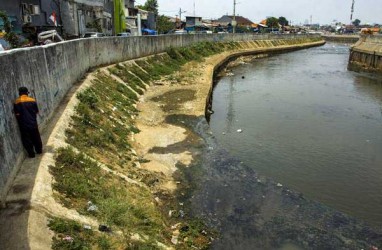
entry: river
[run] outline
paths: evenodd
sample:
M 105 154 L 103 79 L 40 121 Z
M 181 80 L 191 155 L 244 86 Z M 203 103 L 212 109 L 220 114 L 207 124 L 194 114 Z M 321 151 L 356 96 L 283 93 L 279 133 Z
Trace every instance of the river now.
M 217 143 L 231 155 L 260 174 L 270 178 L 276 182 L 301 193 L 310 199 L 317 201 L 375 226 L 382 226 L 382 80 L 368 75 L 347 71 L 347 63 L 350 46 L 330 43 L 324 46 L 258 59 L 231 69 L 233 76 L 226 76 L 220 79 L 215 88 L 213 95 L 213 113 L 210 120 L 210 126 Z

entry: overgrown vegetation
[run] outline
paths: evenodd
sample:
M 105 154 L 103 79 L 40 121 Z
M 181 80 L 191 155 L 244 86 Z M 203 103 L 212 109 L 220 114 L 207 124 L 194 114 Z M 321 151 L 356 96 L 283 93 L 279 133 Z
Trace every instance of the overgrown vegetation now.
M 77 153 L 71 148 L 61 148 L 57 154 L 56 162 L 56 166 L 51 168 L 51 172 L 56 181 L 53 186 L 55 190 L 59 192 L 58 197 L 64 205 L 70 208 L 74 208 L 82 214 L 96 217 L 100 224 L 106 225 L 110 228 L 112 232 L 120 232 L 121 237 L 117 237 L 116 246 L 127 246 L 133 244 L 137 244 L 131 238 L 133 234 L 139 234 L 144 240 L 138 244 L 145 244 L 148 246 L 156 245 L 153 243 L 164 241 L 170 237 L 160 212 L 155 206 L 151 191 L 147 188 L 142 187 L 129 183 L 117 176 L 101 168 L 98 163 L 81 153 Z M 65 223 L 57 221 L 61 223 L 50 224 L 50 228 L 59 233 L 58 224 L 70 231 L 67 232 L 70 237 L 80 240 L 82 246 L 94 244 L 94 241 L 88 239 L 92 235 L 76 223 L 72 222 Z M 68 244 L 60 242 L 55 244 Z
M 5 12 L 1 11 L 0 12 L 0 19 L 3 21 L 4 25 L 4 29 L 5 33 L 4 38 L 9 42 L 12 47 L 13 48 L 17 48 L 19 45 L 19 41 L 17 36 L 12 30 L 12 26 L 7 14 Z
M 75 209 L 81 214 L 95 218 L 101 224 L 107 225 L 113 233 L 103 233 L 85 228 L 76 222 L 53 218 L 49 226 L 55 233 L 53 249 L 157 249 L 160 243 L 171 245 L 171 225 L 181 222 L 178 249 L 187 249 L 191 247 L 205 248 L 210 241 L 205 231 L 205 227 L 202 222 L 184 217 L 184 212 L 172 198 L 160 193 L 156 185 L 164 180 L 163 175 L 138 168 L 139 162 L 145 162 L 145 159 L 138 159 L 131 147 L 129 141 L 131 135 L 139 132 L 134 123 L 134 117 L 139 114 L 135 106 L 139 95 L 143 94 L 148 85 L 164 78 L 182 80 L 175 75 L 185 63 L 192 61 L 201 61 L 205 57 L 227 50 L 242 48 L 240 44 L 232 42 L 226 43 L 205 42 L 182 48 L 169 48 L 166 53 L 127 63 L 122 63 L 110 68 L 109 72 L 123 80 L 123 84 L 114 77 L 101 71 L 96 72 L 92 85 L 77 95 L 79 102 L 76 108 L 76 113 L 72 118 L 71 126 L 67 131 L 67 142 L 72 146 L 60 149 L 57 153 L 55 166 L 50 167 L 55 180 L 53 187 L 57 197 L 65 207 Z M 167 207 L 161 207 L 153 200 L 156 195 L 169 198 L 164 203 Z M 255 41 L 251 44 L 261 47 L 269 44 L 261 41 Z M 174 212 L 172 218 L 168 217 L 169 205 Z M 106 169 L 114 170 L 125 176 L 123 178 Z M 276 44 L 287 44 L 290 42 L 281 40 Z M 187 92 L 182 100 L 192 94 Z M 170 104 L 163 108 L 173 109 Z

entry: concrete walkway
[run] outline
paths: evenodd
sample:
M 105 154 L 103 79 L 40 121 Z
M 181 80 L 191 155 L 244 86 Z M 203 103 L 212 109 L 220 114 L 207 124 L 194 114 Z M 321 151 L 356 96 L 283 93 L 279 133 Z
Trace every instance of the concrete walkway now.
M 54 153 L 57 148 L 65 146 L 65 130 L 69 124 L 70 118 L 73 114 L 77 100 L 74 95 L 79 88 L 76 84 L 68 93 L 56 112 L 54 116 L 45 129 L 41 132 L 44 147 L 42 155 L 37 155 L 36 158 L 26 158 L 23 163 L 11 187 L 6 199 L 6 208 L 0 211 L 0 249 L 12 250 L 37 249 L 51 249 L 53 232 L 50 231 L 47 226 L 49 216 L 55 216 L 69 218 L 91 225 L 98 224 L 92 220 L 79 215 L 76 211 L 67 209 L 63 207 L 54 200 L 54 193 L 52 189 L 52 177 L 49 172 L 49 166 L 54 164 Z M 89 76 L 81 86 L 81 89 L 88 85 L 90 81 Z

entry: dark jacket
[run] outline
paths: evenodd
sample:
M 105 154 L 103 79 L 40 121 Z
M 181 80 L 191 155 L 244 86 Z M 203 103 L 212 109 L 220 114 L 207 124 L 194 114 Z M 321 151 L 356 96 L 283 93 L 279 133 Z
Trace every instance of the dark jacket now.
M 21 129 L 34 129 L 38 127 L 37 119 L 37 115 L 39 111 L 38 108 L 37 104 L 34 98 L 32 98 L 27 95 L 22 95 L 18 98 L 17 98 L 14 104 L 14 112 L 16 116 L 18 122 Z

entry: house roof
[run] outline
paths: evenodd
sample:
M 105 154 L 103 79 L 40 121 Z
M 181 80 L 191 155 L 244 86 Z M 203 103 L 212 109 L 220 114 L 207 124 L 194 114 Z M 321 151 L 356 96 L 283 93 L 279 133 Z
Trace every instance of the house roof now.
M 253 23 L 252 21 L 247 18 L 246 18 L 242 16 L 235 16 L 235 19 L 238 25 L 252 25 Z M 225 15 L 223 16 L 217 20 L 217 22 L 222 23 L 231 23 L 233 19 L 233 16 L 227 15 Z

